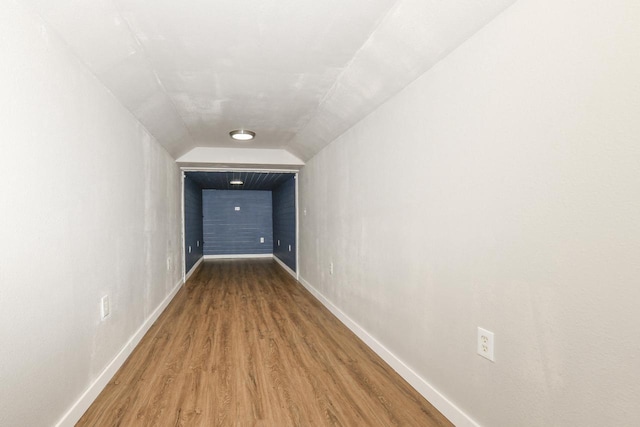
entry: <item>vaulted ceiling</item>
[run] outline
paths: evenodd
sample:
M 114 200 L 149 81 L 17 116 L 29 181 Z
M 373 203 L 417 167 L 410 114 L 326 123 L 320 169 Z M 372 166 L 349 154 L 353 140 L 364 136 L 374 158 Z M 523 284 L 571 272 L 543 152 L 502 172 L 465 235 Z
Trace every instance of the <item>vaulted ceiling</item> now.
M 90 0 L 18 0 L 35 10 L 90 70 L 176 159 L 196 147 L 280 148 L 306 160 L 424 72 L 516 0 Z M 258 133 L 253 143 L 238 143 L 229 139 L 229 130 L 245 127 Z

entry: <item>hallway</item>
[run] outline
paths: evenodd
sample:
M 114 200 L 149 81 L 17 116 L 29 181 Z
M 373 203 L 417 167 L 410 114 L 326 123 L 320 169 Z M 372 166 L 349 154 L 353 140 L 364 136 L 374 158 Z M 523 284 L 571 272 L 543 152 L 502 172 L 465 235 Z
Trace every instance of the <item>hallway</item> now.
M 387 426 L 436 426 L 451 425 L 446 419 L 272 260 L 206 261 L 176 296 L 130 357 L 78 423 L 82 426 L 136 426 L 140 425 L 193 426 L 258 425 L 265 426 L 314 425 Z

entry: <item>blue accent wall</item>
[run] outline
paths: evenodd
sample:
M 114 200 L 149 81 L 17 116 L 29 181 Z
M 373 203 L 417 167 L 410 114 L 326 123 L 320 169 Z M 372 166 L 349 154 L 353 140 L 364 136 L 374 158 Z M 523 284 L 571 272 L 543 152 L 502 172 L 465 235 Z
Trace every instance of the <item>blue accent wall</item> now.
M 272 191 L 224 190 L 203 190 L 203 220 L 204 242 L 204 255 L 220 255 L 271 254 L 273 249 L 272 196 Z M 264 237 L 264 243 L 260 243 L 260 237 Z M 237 206 L 240 210 L 236 211 Z
M 273 205 L 273 237 L 274 241 L 273 254 L 294 271 L 296 271 L 296 216 L 295 193 L 295 181 L 294 176 L 292 176 L 272 191 Z M 279 239 L 280 245 L 277 244 Z M 291 245 L 291 250 L 288 249 Z
M 203 220 L 202 216 L 203 210 L 203 204 L 202 191 L 199 185 L 188 177 L 184 177 L 184 205 L 185 227 L 185 259 L 186 273 L 190 270 L 203 255 Z M 191 253 L 189 253 L 189 247 L 191 247 Z

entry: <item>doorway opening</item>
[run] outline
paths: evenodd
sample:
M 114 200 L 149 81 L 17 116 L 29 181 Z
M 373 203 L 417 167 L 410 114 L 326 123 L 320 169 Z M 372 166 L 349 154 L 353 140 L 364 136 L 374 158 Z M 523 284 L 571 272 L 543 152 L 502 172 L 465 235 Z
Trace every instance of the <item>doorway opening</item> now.
M 222 258 L 273 258 L 291 275 L 298 278 L 298 224 L 297 201 L 297 173 L 293 171 L 277 172 L 255 171 L 185 171 L 183 183 L 183 215 L 184 277 L 186 282 L 203 260 Z

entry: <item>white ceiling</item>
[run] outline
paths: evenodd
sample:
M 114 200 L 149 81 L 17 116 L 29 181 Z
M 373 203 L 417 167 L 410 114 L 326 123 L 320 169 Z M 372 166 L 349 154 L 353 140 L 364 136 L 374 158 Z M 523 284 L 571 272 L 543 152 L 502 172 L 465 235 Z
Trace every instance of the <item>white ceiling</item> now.
M 196 147 L 227 147 L 282 148 L 306 160 L 433 65 L 516 0 L 90 0 L 20 0 L 36 11 L 66 42 L 75 53 L 176 159 Z M 257 132 L 258 138 L 252 143 L 236 143 L 229 138 L 228 131 L 245 127 Z

